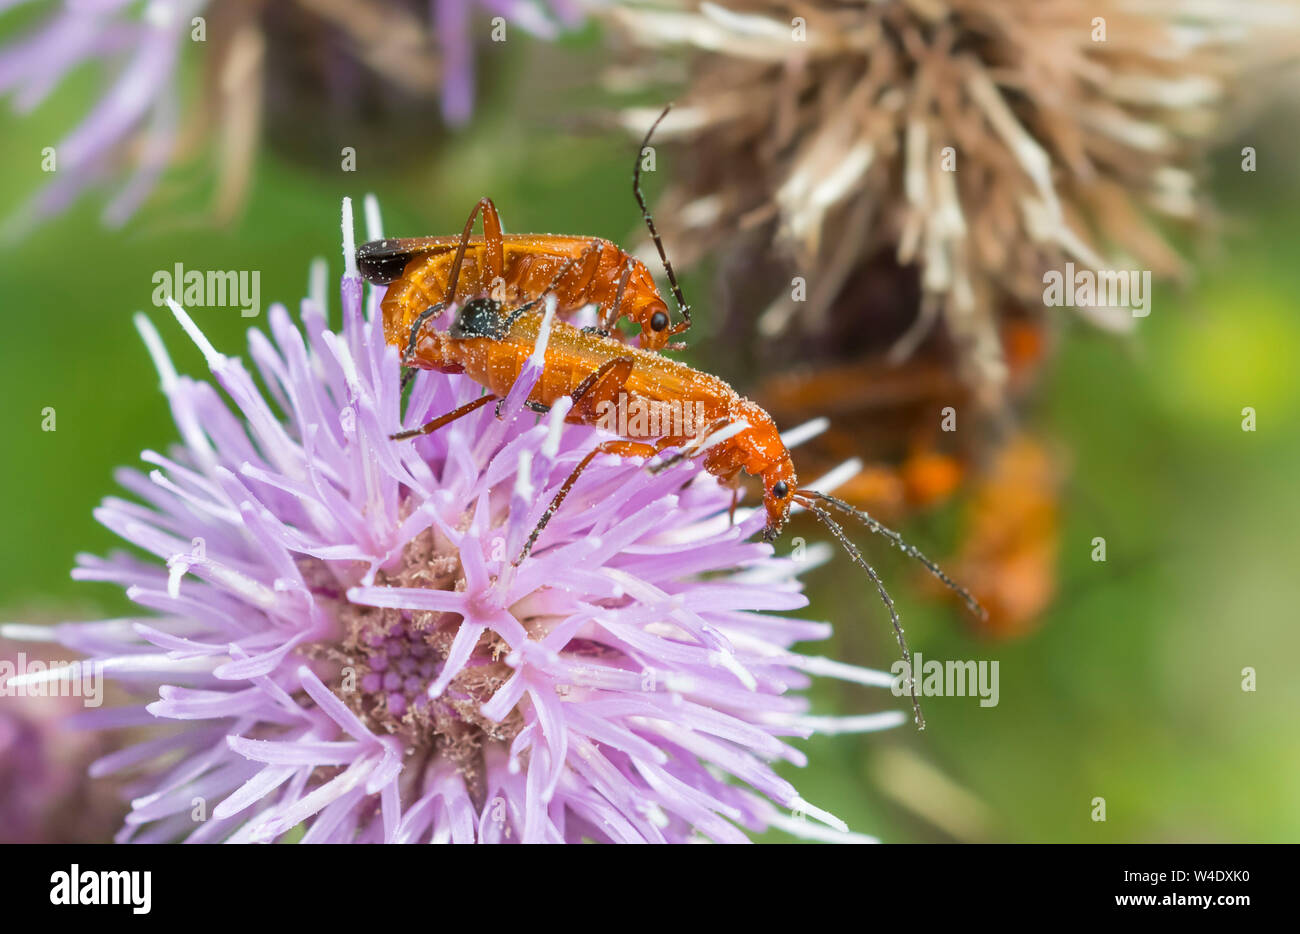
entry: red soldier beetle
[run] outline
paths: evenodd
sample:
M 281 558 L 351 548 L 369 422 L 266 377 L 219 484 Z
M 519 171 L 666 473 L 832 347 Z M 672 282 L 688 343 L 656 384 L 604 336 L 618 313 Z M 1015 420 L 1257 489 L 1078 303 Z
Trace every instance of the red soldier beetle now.
M 507 395 L 545 332 L 548 336 L 544 349 L 544 367 L 526 402 L 536 411 L 545 411 L 566 396 L 573 400 L 565 422 L 595 425 L 604 405 L 619 400 L 700 403 L 707 429 L 690 436 L 667 434 L 651 440 L 625 437 L 604 441 L 590 451 L 562 483 L 513 564 L 523 561 L 584 470 L 600 454 L 651 459 L 674 447 L 680 450 L 652 468 L 658 470 L 699 453 L 685 453 L 704 446 L 704 470 L 733 486 L 741 473 L 761 478 L 767 521 L 762 533 L 766 541 L 776 540 L 795 505 L 808 509 L 822 522 L 857 565 L 869 575 L 887 609 L 911 677 L 909 682 L 917 726 L 924 728 L 908 649 L 898 612 L 879 575 L 832 515 L 832 510 L 857 521 L 921 563 L 980 616 L 984 612 L 975 599 L 896 532 L 842 500 L 817 490 L 799 488 L 793 462 L 770 415 L 755 403 L 738 395 L 725 381 L 650 350 L 628 346 L 611 337 L 553 320 L 554 303 L 545 314 L 535 309 L 542 296 L 508 313 L 495 298 L 481 295 L 465 303 L 447 331 L 428 328 L 413 336 L 397 335 L 396 345 L 412 347 L 406 359 L 413 367 L 466 375 L 488 391 L 482 396 L 420 427 L 392 435 L 399 440 L 428 433 Z M 721 427 L 742 422 L 746 427 L 722 441 L 709 445 L 706 440 Z

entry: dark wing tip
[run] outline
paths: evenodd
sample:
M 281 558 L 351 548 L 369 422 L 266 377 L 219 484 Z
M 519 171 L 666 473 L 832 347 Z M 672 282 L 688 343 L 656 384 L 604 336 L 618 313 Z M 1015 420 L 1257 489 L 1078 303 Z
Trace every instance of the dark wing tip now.
M 410 260 L 418 253 L 409 240 L 396 239 L 392 238 L 367 242 L 358 247 L 356 253 L 357 268 L 367 281 L 377 284 L 388 284 L 399 278 Z

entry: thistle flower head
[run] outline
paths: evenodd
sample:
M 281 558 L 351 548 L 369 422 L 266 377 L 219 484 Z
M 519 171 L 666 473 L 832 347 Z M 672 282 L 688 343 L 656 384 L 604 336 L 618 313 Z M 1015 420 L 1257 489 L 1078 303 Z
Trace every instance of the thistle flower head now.
M 146 197 L 170 159 L 178 130 L 180 106 L 173 75 L 193 18 L 206 5 L 200 0 L 160 0 L 143 5 L 114 2 L 64 2 L 37 27 L 0 49 L 0 94 L 9 95 L 19 113 L 35 109 L 77 67 L 90 62 L 108 70 L 107 91 L 84 119 L 46 154 L 46 170 L 53 172 L 53 180 L 38 192 L 11 222 L 12 227 L 61 212 L 91 184 L 129 165 L 131 173 L 104 210 L 103 220 L 113 226 L 125 221 Z
M 216 155 L 215 216 L 227 220 L 242 204 L 260 137 L 268 71 L 278 76 L 275 102 L 283 113 L 300 113 L 306 95 L 330 94 L 339 109 L 355 105 L 357 97 L 379 98 L 375 110 L 387 113 L 392 102 L 438 98 L 447 124 L 462 125 L 473 111 L 475 48 L 490 40 L 485 11 L 537 38 L 551 38 L 579 24 L 585 15 L 585 0 L 557 0 L 548 7 L 528 0 L 294 0 L 266 4 L 232 0 L 66 0 L 39 25 L 0 48 L 0 96 L 9 96 L 18 112 L 35 110 L 74 70 L 91 63 L 105 72 L 107 90 L 80 123 L 54 145 L 43 166 L 55 176 L 9 222 L 13 232 L 61 212 L 92 185 L 109 184 L 114 192 L 102 215 L 105 224 L 118 227 L 135 213 L 169 165 L 195 154 L 205 142 Z M 180 68 L 184 57 L 201 57 L 206 77 L 200 94 L 182 96 Z M 362 85 L 376 82 L 381 91 L 362 95 Z
M 142 612 L 133 619 L 57 625 L 57 638 L 97 660 L 144 702 L 87 715 L 103 728 L 143 724 L 158 734 L 97 764 L 97 772 L 132 771 L 137 789 L 121 840 L 255 841 L 281 839 L 300 826 L 307 842 L 436 841 L 518 842 L 744 840 L 746 832 L 779 825 L 808 836 L 848 839 L 840 822 L 804 801 L 772 764 L 805 760 L 788 738 L 826 731 L 873 729 L 903 721 L 901 711 L 847 718 L 810 717 L 797 690 L 815 673 L 886 686 L 890 677 L 793 652 L 792 643 L 826 637 L 829 626 L 783 615 L 804 605 L 793 561 L 750 539 L 765 521 L 760 510 L 731 525 L 731 494 L 689 461 L 653 475 L 633 460 L 595 459 L 521 565 L 512 562 L 570 470 L 602 437 L 599 429 L 565 425 L 566 403 L 539 417 L 523 404 L 541 369 L 545 336 L 497 413 L 490 405 L 410 443 L 389 436 L 478 397 L 481 387 L 461 377 L 420 373 L 402 416 L 398 351 L 385 343 L 374 295 L 368 316 L 349 247 L 341 291 L 342 329 L 328 330 L 323 293 L 302 302 L 302 332 L 282 305 L 270 309 L 270 334 L 249 332 L 249 359 L 268 390 L 260 392 L 248 367 L 214 348 L 182 307 L 171 311 L 205 356 L 217 386 L 176 374 L 150 321 L 138 318 L 182 439 L 174 451 L 143 453 L 150 472 L 122 471 L 119 479 L 137 500 L 107 499 L 96 515 L 145 556 L 80 557 L 76 578 L 120 584 Z M 204 821 L 194 820 L 196 798 L 205 802 Z
M 997 337 L 997 319 L 1006 305 L 1042 308 L 1043 272 L 1072 261 L 1092 269 L 1145 268 L 1159 275 L 1178 276 L 1183 266 L 1156 221 L 1194 222 L 1206 212 L 1197 191 L 1198 158 L 1248 69 L 1276 59 L 1267 44 L 1282 26 L 1295 52 L 1295 8 L 1272 0 L 1188 4 L 1158 0 L 724 0 L 688 0 L 684 9 L 622 5 L 609 11 L 636 44 L 692 48 L 688 91 L 663 130 L 689 142 L 695 165 L 661 210 L 672 246 L 690 256 L 758 230 L 759 252 L 777 244 L 808 283 L 808 302 L 795 309 L 788 298 L 778 300 L 761 324 L 768 337 L 790 325 L 816 328 L 831 305 L 869 328 L 868 310 L 843 293 L 856 271 L 883 252 L 918 271 L 924 298 L 915 313 L 922 329 L 941 320 L 963 355 L 964 376 L 995 395 L 1006 377 Z M 1133 320 L 1126 312 L 1097 309 L 1094 318 L 1115 328 Z M 629 121 L 641 130 L 649 113 L 632 112 Z
M 0 638 L 0 844 L 25 843 L 101 843 L 109 840 L 124 811 L 112 788 L 93 782 L 87 772 L 90 762 L 112 751 L 112 741 L 107 735 L 67 729 L 67 721 L 82 709 L 85 699 L 65 691 L 44 689 L 24 690 L 12 683 L 15 675 L 38 668 L 60 663 L 40 646 Z M 46 628 L 35 626 L 7 626 L 28 637 L 48 635 Z

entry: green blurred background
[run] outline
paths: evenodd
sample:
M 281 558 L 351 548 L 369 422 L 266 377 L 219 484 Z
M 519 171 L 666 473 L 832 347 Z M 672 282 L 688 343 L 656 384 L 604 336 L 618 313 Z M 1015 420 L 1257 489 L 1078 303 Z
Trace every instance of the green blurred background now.
M 1072 471 L 1066 494 L 1060 597 L 1036 634 L 1009 644 L 975 639 L 957 613 L 924 601 L 910 568 L 881 554 L 915 649 L 934 659 L 998 659 L 1001 703 L 988 710 L 971 698 L 929 699 L 927 730 L 816 739 L 806 744 L 811 766 L 789 772 L 807 799 L 844 817 L 853 828 L 893 841 L 1292 841 L 1300 839 L 1300 745 L 1297 741 L 1300 575 L 1300 383 L 1293 375 L 1300 351 L 1299 177 L 1292 111 L 1276 110 L 1254 131 L 1226 145 L 1213 178 L 1228 230 L 1220 253 L 1195 257 L 1198 279 L 1188 291 L 1160 290 L 1134 341 L 1116 341 L 1072 322 L 1033 418 L 1036 428 L 1069 451 Z M 73 583 L 67 575 L 77 551 L 106 552 L 117 543 L 90 515 L 103 495 L 117 494 L 111 472 L 176 437 L 153 368 L 130 320 L 141 309 L 157 323 L 181 372 L 203 375 L 202 361 L 166 311 L 151 306 L 153 272 L 173 267 L 260 270 L 263 311 L 274 300 L 297 308 L 312 257 L 327 256 L 337 276 L 339 198 L 376 193 L 390 235 L 457 232 L 477 197 L 493 195 L 509 229 L 594 234 L 629 243 L 638 226 L 628 178 L 634 141 L 573 123 L 573 113 L 593 113 L 596 34 L 590 31 L 551 47 L 512 40 L 512 54 L 485 59 L 486 86 L 470 129 L 416 141 L 403 165 L 379 159 L 362 130 L 337 141 L 357 148 L 357 172 L 341 173 L 336 149 L 311 164 L 262 149 L 247 209 L 237 224 L 216 231 L 196 222 L 211 191 L 202 165 L 171 174 L 142 213 L 120 233 L 100 228 L 96 195 L 4 250 L 0 268 L 5 334 L 1 342 L 0 473 L 0 620 L 90 618 L 127 612 L 128 603 L 113 588 Z M 0 212 L 8 213 L 42 182 L 40 149 L 57 142 L 100 88 L 94 73 L 78 73 L 33 117 L 0 116 Z M 897 650 L 874 596 L 843 565 L 810 575 L 814 616 L 838 623 L 836 642 L 813 650 L 887 669 Z M 879 691 L 822 683 L 813 695 L 820 713 L 902 708 L 903 702 Z M 247 321 L 233 309 L 197 309 L 194 317 L 218 348 L 243 355 Z M 708 280 L 687 280 L 700 316 L 692 341 L 717 341 L 707 317 Z M 906 531 L 933 553 L 948 551 L 942 516 Z M 1243 175 L 1236 153 L 1243 144 L 1258 148 L 1259 172 Z M 1094 536 L 1107 539 L 1108 562 L 1089 560 Z M 1258 431 L 1241 431 L 1242 407 L 1257 409 Z M 1258 691 L 1242 692 L 1242 668 L 1257 670 Z M 1094 797 L 1106 798 L 1106 821 L 1091 820 Z M 41 430 L 46 406 L 56 409 L 57 431 Z M 658 174 L 673 173 L 672 158 L 661 153 Z

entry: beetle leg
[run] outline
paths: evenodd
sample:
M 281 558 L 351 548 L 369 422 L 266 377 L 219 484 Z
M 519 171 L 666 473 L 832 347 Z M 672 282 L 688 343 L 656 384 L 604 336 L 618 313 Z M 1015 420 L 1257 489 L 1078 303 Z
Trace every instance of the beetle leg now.
M 590 292 L 594 279 L 599 271 L 604 244 L 599 240 L 592 240 L 578 257 L 582 264 L 577 275 L 577 280 L 572 287 L 574 292 L 585 293 Z
M 568 419 L 589 424 L 601 415 L 600 408 L 602 403 L 616 404 L 618 395 L 624 388 L 634 366 L 634 360 L 629 357 L 618 357 L 608 361 L 584 379 L 571 394 L 574 404 Z
M 487 267 L 493 278 L 500 276 L 502 267 L 502 233 L 499 214 L 493 201 L 485 196 L 472 209 L 465 225 L 449 272 L 447 290 L 444 296 L 445 302 L 449 304 L 455 301 L 459 277 L 475 221 L 481 210 L 484 216 L 484 245 Z
M 613 404 L 619 392 L 623 390 L 634 366 L 633 358 L 619 357 L 608 361 L 582 381 L 570 395 L 575 402 L 567 420 L 590 423 L 597 417 L 600 404 L 606 402 Z M 565 499 L 580 475 L 596 456 L 602 453 L 612 453 L 620 456 L 649 458 L 658 453 L 658 447 L 649 443 L 619 439 L 601 443 L 584 457 L 565 481 L 531 533 L 514 565 L 519 565 L 527 557 L 538 537 Z
M 483 212 L 483 222 L 485 261 L 490 283 L 503 277 L 504 267 L 503 232 L 498 210 L 491 198 L 485 197 L 480 200 L 478 206 Z
M 623 440 L 612 440 L 601 443 L 584 457 L 566 479 L 529 536 L 522 549 L 520 554 L 513 562 L 514 567 L 520 565 L 530 553 L 538 537 L 559 508 L 586 467 L 600 454 L 613 454 L 623 457 L 650 457 L 656 453 L 655 447 L 647 443 Z
M 675 465 L 683 460 L 689 459 L 701 453 L 699 447 L 700 443 L 731 422 L 725 417 L 717 419 L 702 431 L 693 436 L 669 437 L 661 439 L 659 443 L 660 449 L 675 446 L 682 446 L 682 450 L 676 452 L 668 458 L 651 466 L 649 470 L 652 474 L 661 472 Z
M 543 404 L 527 400 L 523 405 L 538 414 L 546 414 L 550 411 L 550 407 Z M 501 408 L 505 401 L 503 398 L 498 400 L 495 410 L 495 417 L 501 418 Z
M 619 280 L 614 299 L 610 307 L 600 316 L 599 325 L 603 333 L 609 333 L 621 315 L 621 307 L 626 287 L 633 271 L 633 265 L 629 259 Z
M 414 375 L 415 370 L 411 367 L 409 362 L 414 355 L 419 335 L 425 323 L 431 319 L 436 318 L 446 307 L 446 302 L 441 302 L 426 309 L 418 316 L 413 324 L 407 346 L 402 359 L 402 366 L 406 369 L 402 376 L 401 387 L 404 390 Z
M 548 294 L 556 291 L 562 278 L 579 262 L 589 254 L 591 247 L 589 246 L 583 253 L 566 261 L 547 286 L 536 297 L 512 310 L 506 318 L 503 326 L 508 329 L 520 317 L 540 304 Z
M 400 431 L 389 436 L 391 440 L 404 440 L 431 433 L 444 426 L 499 398 L 492 394 L 486 394 L 447 413 L 425 424 L 419 428 Z

